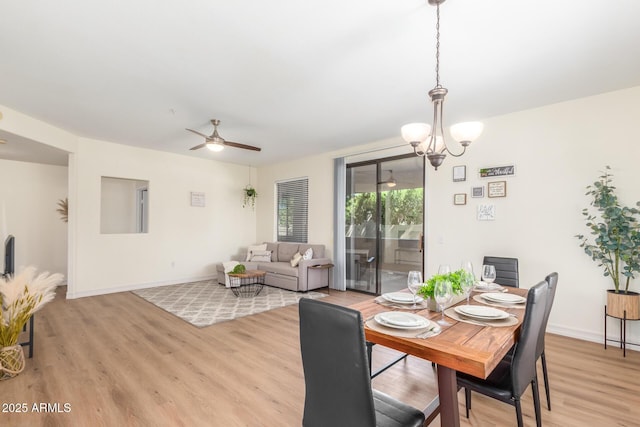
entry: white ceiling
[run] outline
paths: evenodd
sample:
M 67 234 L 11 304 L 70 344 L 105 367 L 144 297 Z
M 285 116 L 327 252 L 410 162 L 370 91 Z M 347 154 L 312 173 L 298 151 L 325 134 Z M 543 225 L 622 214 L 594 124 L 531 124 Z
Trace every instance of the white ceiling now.
M 171 0 L 116 0 L 105 2 L 78 0 L 4 1 L 0 13 L 0 104 L 85 137 L 256 166 L 306 156 L 397 136 L 401 125 L 413 121 L 428 121 L 432 111 L 426 93 L 435 85 L 435 8 L 422 0 L 275 0 L 271 1 Z M 441 82 L 450 91 L 445 107 L 445 123 L 483 118 L 615 90 L 640 85 L 640 0 L 584 1 L 448 0 L 441 8 Z M 189 148 L 204 141 L 183 129 L 189 127 L 210 135 L 212 118 L 221 119 L 220 135 L 228 140 L 262 147 L 260 154 L 230 147 L 217 154 L 204 149 L 190 153 Z

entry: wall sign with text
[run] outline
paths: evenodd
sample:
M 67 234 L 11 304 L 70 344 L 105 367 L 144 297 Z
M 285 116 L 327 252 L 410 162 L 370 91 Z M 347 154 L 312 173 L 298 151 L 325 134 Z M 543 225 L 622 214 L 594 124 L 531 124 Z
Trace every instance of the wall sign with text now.
M 479 168 L 479 176 L 482 178 L 496 177 L 507 176 L 511 176 L 515 175 L 515 167 L 513 164 L 508 166 L 491 167 L 483 168 Z

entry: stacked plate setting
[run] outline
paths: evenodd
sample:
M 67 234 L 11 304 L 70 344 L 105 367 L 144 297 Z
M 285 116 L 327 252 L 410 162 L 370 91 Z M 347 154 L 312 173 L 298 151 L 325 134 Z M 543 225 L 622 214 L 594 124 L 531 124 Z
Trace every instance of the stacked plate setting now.
M 431 322 L 427 319 L 421 316 L 412 313 L 400 312 L 386 312 L 380 313 L 374 316 L 374 320 L 378 323 L 389 328 L 413 330 L 426 328 L 430 326 Z
M 496 283 L 490 283 L 480 281 L 480 282 L 476 283 L 476 284 L 474 288 L 475 291 L 483 292 L 496 291 L 501 290 L 504 288 L 502 286 Z
M 484 320 L 499 320 L 507 318 L 510 316 L 507 312 L 494 308 L 480 305 L 463 305 L 459 306 L 454 307 L 455 312 L 464 317 L 468 317 L 473 318 Z
M 522 304 L 526 302 L 526 298 L 518 295 L 507 293 L 482 293 L 482 298 L 489 302 L 503 304 Z
M 395 292 L 391 293 L 386 293 L 381 295 L 386 300 L 393 303 L 400 304 L 414 304 L 414 302 L 417 304 L 422 302 L 423 298 L 420 296 L 415 296 L 415 300 L 413 295 L 405 292 Z

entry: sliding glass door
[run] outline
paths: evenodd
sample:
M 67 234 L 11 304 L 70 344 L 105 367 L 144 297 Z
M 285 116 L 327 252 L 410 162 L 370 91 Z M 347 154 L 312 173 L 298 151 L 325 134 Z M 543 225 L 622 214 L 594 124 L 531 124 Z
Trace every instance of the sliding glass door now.
M 411 270 L 423 271 L 424 173 L 424 159 L 412 155 L 384 159 L 347 165 L 345 219 L 346 268 L 347 288 L 375 294 L 398 290 L 406 287 L 407 272 Z

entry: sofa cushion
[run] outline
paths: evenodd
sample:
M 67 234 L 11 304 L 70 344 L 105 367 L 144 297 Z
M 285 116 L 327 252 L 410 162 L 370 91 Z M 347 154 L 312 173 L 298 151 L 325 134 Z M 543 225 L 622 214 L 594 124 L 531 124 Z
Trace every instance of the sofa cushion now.
M 285 276 L 298 277 L 298 273 L 299 269 L 296 267 L 292 267 L 288 261 L 286 262 L 258 263 L 258 269 L 270 273 L 285 275 Z
M 255 250 L 251 252 L 251 257 L 250 261 L 253 262 L 271 262 L 272 252 L 267 250 L 260 251 L 256 250 Z
M 291 258 L 285 259 L 279 259 L 278 256 L 278 242 L 267 242 L 263 243 L 266 245 L 266 250 L 272 251 L 272 255 L 271 260 L 273 262 L 283 261 L 287 261 Z
M 313 257 L 311 258 L 324 258 L 325 254 L 324 245 L 306 244 L 301 244 L 300 243 L 299 248 L 300 253 L 304 253 L 308 248 L 312 248 L 313 252 Z
M 301 256 L 300 252 L 296 252 L 296 254 L 294 254 L 290 262 L 290 265 L 293 267 L 297 267 L 299 263 L 302 258 L 302 254 Z
M 245 261 L 250 261 L 252 256 L 253 251 L 262 251 L 267 250 L 267 244 L 260 244 L 262 245 L 258 245 L 248 246 L 247 254 L 245 258 Z
M 293 256 L 298 251 L 299 243 L 282 243 L 282 242 L 278 244 L 278 261 L 283 262 L 287 262 L 291 260 Z

